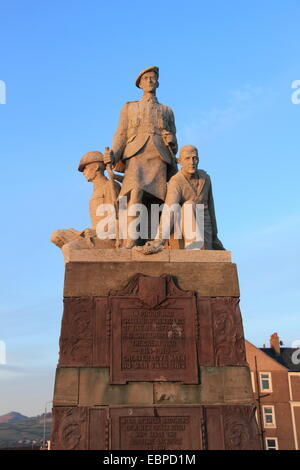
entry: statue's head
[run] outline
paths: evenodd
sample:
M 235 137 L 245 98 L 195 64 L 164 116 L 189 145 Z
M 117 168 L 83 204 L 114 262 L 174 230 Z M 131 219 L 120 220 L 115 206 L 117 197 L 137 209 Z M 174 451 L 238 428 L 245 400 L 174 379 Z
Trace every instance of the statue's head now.
M 197 168 L 199 162 L 198 151 L 196 147 L 191 145 L 186 145 L 180 148 L 178 163 L 183 166 L 182 167 L 183 171 L 187 173 L 192 174 L 196 172 Z
M 155 92 L 156 88 L 158 88 L 159 84 L 158 80 L 159 76 L 159 68 L 155 66 L 151 66 L 141 71 L 136 80 L 136 86 L 140 88 L 145 92 Z
M 103 161 L 103 153 L 96 151 L 92 151 L 87 153 L 81 158 L 79 166 L 77 170 L 83 173 L 89 183 L 95 179 L 99 172 L 103 173 L 105 169 L 105 165 Z

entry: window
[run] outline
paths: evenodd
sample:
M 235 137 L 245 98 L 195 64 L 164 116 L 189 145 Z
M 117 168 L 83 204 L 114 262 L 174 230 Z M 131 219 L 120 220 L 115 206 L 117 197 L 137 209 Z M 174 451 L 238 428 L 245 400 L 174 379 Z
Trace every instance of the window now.
M 278 438 L 274 437 L 270 438 L 266 438 L 266 450 L 278 450 Z
M 260 375 L 260 388 L 262 392 L 272 392 L 272 388 L 271 373 L 267 372 L 261 372 Z
M 263 420 L 265 429 L 266 428 L 274 428 L 276 427 L 275 414 L 274 406 L 268 405 L 262 407 L 263 415 Z

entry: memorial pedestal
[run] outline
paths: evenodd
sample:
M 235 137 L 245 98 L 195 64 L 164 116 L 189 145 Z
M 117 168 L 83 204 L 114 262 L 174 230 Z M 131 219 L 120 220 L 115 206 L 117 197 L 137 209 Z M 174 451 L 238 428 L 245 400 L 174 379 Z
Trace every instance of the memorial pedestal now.
M 64 297 L 64 310 L 61 330 L 59 363 L 57 368 L 53 404 L 52 449 L 175 450 L 220 449 L 259 449 L 260 445 L 249 369 L 246 360 L 242 322 L 239 307 L 239 291 L 236 267 L 231 261 L 229 251 L 202 251 L 168 250 L 147 257 L 132 250 L 71 249 L 68 245 L 63 248 L 66 263 Z

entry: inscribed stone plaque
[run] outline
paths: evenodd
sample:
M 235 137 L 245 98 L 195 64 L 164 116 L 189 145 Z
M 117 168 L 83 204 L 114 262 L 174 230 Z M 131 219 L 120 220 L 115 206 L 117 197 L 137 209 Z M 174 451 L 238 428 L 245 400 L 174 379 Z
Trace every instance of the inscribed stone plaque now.
M 202 450 L 202 431 L 203 427 L 202 416 L 202 407 L 198 406 L 188 406 L 182 407 L 169 406 L 165 407 L 146 407 L 120 408 L 110 408 L 112 442 L 111 443 L 112 450 Z
M 197 328 L 196 299 L 194 293 L 180 290 L 175 285 L 171 277 L 166 275 L 159 278 L 146 277 L 141 275 L 135 275 L 123 292 L 118 292 L 110 298 L 112 326 L 111 357 L 111 383 L 116 384 L 131 381 L 180 381 L 186 383 L 198 383 L 198 373 L 196 347 Z

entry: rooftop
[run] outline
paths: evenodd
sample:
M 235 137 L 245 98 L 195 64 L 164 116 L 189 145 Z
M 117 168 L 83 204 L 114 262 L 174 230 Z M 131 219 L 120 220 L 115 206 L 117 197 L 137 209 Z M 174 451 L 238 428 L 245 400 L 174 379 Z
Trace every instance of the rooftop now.
M 300 372 L 300 349 L 295 348 L 283 347 L 280 348 L 280 355 L 271 347 L 269 348 L 258 348 L 265 353 L 274 360 L 275 360 L 280 364 L 287 368 L 291 372 Z

